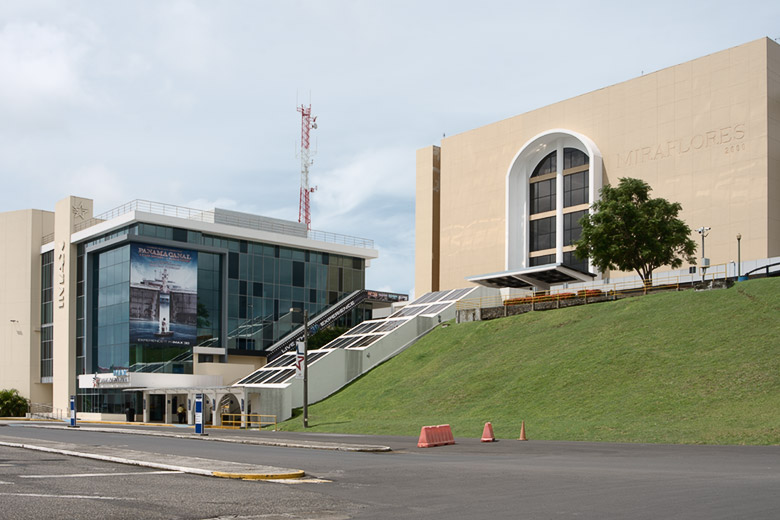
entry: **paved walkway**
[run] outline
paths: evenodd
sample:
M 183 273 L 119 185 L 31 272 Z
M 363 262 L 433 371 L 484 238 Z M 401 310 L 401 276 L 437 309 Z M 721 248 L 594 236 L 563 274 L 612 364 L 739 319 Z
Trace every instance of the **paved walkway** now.
M 42 440 L 20 442 L 18 437 L 0 436 L 0 445 L 15 447 L 159 469 L 216 477 L 244 479 L 287 479 L 304 477 L 304 470 L 254 465 L 193 457 L 188 457 L 99 446 L 89 446 Z M 207 429 L 205 435 L 195 435 L 193 426 L 166 424 L 119 423 L 94 423 L 80 422 L 78 428 L 84 431 L 131 434 L 269 446 L 346 451 L 381 452 L 391 451 L 391 447 L 353 442 L 348 442 L 350 438 L 363 436 L 339 436 L 331 441 L 321 441 L 322 434 L 315 435 L 299 434 L 287 432 L 266 432 L 239 430 Z M 68 429 L 67 425 L 60 422 L 40 421 L 25 421 L 24 427 L 55 429 Z

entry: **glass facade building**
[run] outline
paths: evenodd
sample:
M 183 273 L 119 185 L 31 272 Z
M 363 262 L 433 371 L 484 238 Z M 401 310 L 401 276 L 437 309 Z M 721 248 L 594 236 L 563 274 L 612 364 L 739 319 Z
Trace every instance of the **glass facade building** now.
M 308 230 L 304 224 L 224 210 L 203 211 L 137 200 L 92 219 L 90 200 L 71 197 L 60 215 L 50 214 L 55 233 L 43 238 L 39 262 L 40 298 L 38 357 L 40 383 L 49 384 L 64 380 L 58 376 L 58 361 L 65 353 L 75 386 L 67 389 L 68 394 L 77 394 L 77 408 L 83 412 L 118 414 L 149 409 L 141 397 L 143 388 L 165 388 L 229 383 L 264 364 L 269 347 L 302 325 L 304 309 L 312 318 L 355 291 L 365 289 L 365 271 L 369 260 L 378 256 L 370 240 Z M 368 303 L 353 307 L 335 323 L 348 327 L 371 316 Z M 70 221 L 68 234 L 57 234 L 56 221 L 61 218 Z M 88 202 L 89 214 L 81 210 Z

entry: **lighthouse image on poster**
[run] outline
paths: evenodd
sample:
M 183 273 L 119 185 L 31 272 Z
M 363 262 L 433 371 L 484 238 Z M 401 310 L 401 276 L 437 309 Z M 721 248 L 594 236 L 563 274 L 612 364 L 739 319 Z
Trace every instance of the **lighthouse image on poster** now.
M 131 244 L 130 303 L 130 343 L 166 346 L 168 345 L 185 346 L 194 346 L 197 333 L 197 251 L 142 244 Z

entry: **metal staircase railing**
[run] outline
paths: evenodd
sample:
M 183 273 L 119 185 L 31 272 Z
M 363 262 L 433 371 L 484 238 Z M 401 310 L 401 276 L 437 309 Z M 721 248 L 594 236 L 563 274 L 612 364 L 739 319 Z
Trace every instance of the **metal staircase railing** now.
M 309 334 L 310 336 L 322 329 L 327 327 L 348 312 L 364 301 L 369 298 L 369 292 L 365 290 L 358 290 L 351 293 L 335 304 L 309 319 Z M 304 340 L 304 327 L 301 325 L 280 339 L 266 350 L 266 356 L 269 363 L 285 353 L 295 349 L 296 343 Z

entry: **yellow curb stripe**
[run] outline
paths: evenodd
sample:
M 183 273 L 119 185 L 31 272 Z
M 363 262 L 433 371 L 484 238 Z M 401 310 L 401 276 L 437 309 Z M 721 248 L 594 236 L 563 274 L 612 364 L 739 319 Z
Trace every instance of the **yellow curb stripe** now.
M 223 478 L 241 479 L 248 480 L 255 480 L 288 479 L 302 478 L 306 473 L 302 470 L 298 470 L 291 473 L 273 473 L 269 474 L 251 473 L 244 474 L 240 473 L 220 472 L 218 471 L 212 472 L 212 476 Z

